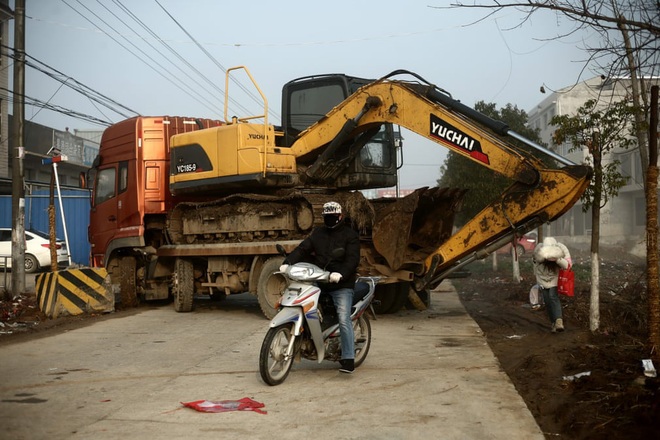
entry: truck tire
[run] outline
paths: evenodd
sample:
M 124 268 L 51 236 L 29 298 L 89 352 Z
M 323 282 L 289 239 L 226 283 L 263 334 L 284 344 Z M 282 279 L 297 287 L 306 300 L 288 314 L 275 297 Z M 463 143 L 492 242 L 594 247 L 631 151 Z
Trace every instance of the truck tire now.
M 405 305 L 409 297 L 410 283 L 408 282 L 393 283 L 394 288 L 393 301 L 390 307 L 386 313 L 395 313 L 401 310 Z
M 375 300 L 373 304 L 373 307 L 376 314 L 384 314 L 388 313 L 394 301 L 394 297 L 395 293 L 394 284 L 382 284 L 376 285 L 375 292 Z
M 137 263 L 135 257 L 131 256 L 125 256 L 120 258 L 119 262 L 120 280 L 120 294 L 122 307 L 135 307 L 139 303 L 137 295 L 136 277 Z
M 284 259 L 280 255 L 266 260 L 259 275 L 257 289 L 257 298 L 262 312 L 267 319 L 271 319 L 276 315 L 277 311 L 276 306 L 287 284 L 287 280 L 283 275 L 274 273 L 279 270 Z
M 194 286 L 194 273 L 192 261 L 183 258 L 177 257 L 175 261 L 172 284 L 172 292 L 174 299 L 174 308 L 176 312 L 189 312 L 193 309 Z

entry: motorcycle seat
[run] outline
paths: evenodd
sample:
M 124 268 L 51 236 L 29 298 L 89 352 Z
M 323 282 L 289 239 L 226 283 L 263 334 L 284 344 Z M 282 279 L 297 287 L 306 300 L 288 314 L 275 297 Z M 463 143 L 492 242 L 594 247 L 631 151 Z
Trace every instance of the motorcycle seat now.
M 353 304 L 357 303 L 358 302 L 364 298 L 369 292 L 369 284 L 365 282 L 356 282 L 355 285 L 353 299 Z

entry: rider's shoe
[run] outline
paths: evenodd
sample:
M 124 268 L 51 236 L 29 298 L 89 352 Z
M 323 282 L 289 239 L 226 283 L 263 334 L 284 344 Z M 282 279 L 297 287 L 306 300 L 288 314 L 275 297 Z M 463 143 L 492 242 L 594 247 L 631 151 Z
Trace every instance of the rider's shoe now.
M 339 361 L 341 366 L 339 370 L 339 371 L 343 373 L 347 373 L 349 374 L 353 373 L 355 368 L 354 365 L 354 359 L 343 359 Z

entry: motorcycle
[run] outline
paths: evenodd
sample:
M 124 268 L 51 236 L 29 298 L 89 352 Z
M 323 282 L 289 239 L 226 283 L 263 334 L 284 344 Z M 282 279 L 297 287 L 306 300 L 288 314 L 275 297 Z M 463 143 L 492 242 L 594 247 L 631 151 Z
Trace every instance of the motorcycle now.
M 259 363 L 260 374 L 265 383 L 272 386 L 281 384 L 287 377 L 291 369 L 294 359 L 303 358 L 320 362 L 327 360 L 338 362 L 341 358 L 340 334 L 338 320 L 332 298 L 329 294 L 323 294 L 316 282 L 328 282 L 330 272 L 312 264 L 300 262 L 289 266 L 285 272 L 278 272 L 287 278 L 288 284 L 280 301 L 280 310 L 271 321 L 260 350 Z M 355 367 L 361 366 L 368 354 L 371 342 L 371 327 L 369 318 L 365 312 L 370 306 L 375 294 L 375 287 L 380 277 L 359 277 L 355 285 L 351 318 L 353 324 L 355 341 Z

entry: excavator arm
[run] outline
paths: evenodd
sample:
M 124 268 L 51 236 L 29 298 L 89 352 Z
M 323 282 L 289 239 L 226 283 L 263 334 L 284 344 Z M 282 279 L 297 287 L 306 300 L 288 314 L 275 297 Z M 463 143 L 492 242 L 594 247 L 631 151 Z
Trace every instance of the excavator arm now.
M 399 71 L 364 86 L 330 111 L 327 115 L 303 132 L 291 146 L 291 152 L 297 157 L 308 155 L 323 146 L 324 150 L 317 160 L 304 170 L 304 177 L 312 181 L 323 175 L 323 170 L 340 160 L 333 155 L 340 146 L 385 123 L 397 124 L 472 160 L 489 169 L 509 178 L 513 181 L 507 190 L 451 236 L 424 249 L 419 245 L 411 247 L 409 234 L 433 229 L 430 224 L 437 221 L 437 217 L 431 216 L 421 220 L 419 213 L 410 208 L 410 201 L 403 200 L 383 211 L 373 226 L 373 241 L 375 249 L 383 256 L 392 270 L 410 270 L 415 274 L 414 278 L 417 290 L 433 287 L 451 272 L 473 260 L 484 257 L 510 240 L 513 234 L 521 234 L 561 216 L 577 201 L 589 184 L 591 170 L 588 166 L 576 165 L 510 130 L 504 123 L 492 119 L 464 105 L 433 85 L 389 79 L 392 75 L 405 72 Z M 566 166 L 560 169 L 547 169 L 539 160 L 528 154 L 524 154 L 502 140 L 497 135 L 516 139 L 551 156 Z M 420 251 L 426 256 L 420 265 Z M 400 231 L 403 236 L 397 237 L 393 231 Z

